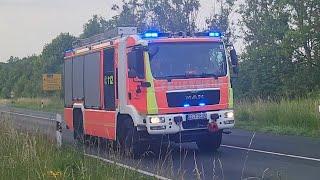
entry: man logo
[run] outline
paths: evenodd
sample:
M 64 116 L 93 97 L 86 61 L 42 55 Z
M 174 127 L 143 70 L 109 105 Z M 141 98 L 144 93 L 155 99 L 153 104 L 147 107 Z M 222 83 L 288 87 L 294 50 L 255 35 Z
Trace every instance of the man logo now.
M 190 95 L 186 96 L 186 100 L 201 100 L 205 98 L 205 96 L 203 94 L 199 95 L 193 94 L 195 95 Z

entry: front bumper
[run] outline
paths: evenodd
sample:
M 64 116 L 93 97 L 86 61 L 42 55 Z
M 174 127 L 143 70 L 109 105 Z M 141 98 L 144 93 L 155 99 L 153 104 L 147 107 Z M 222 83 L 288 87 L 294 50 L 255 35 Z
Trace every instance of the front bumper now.
M 159 134 L 173 134 L 185 131 L 200 130 L 207 129 L 209 128 L 205 125 L 211 123 L 216 123 L 218 127 L 219 130 L 233 128 L 235 123 L 233 114 L 233 110 L 222 110 L 218 111 L 215 111 L 201 112 L 206 114 L 207 119 L 192 120 L 187 121 L 187 114 L 177 114 L 157 115 L 147 116 L 146 118 L 146 122 L 147 132 L 154 135 Z M 175 117 L 180 117 L 181 121 L 182 122 L 178 121 L 180 122 L 175 121 Z M 150 118 L 158 118 L 159 122 L 152 120 L 152 124 Z M 213 119 L 210 117 L 214 117 Z

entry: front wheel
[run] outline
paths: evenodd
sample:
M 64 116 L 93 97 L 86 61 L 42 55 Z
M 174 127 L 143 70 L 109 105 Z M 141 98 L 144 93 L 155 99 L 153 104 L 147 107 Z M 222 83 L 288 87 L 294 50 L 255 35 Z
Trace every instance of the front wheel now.
M 125 154 L 134 158 L 138 158 L 144 153 L 146 145 L 142 142 L 139 139 L 139 135 L 137 130 L 134 126 L 132 120 L 129 120 L 122 126 L 119 138 L 119 143 L 121 152 Z
M 222 138 L 222 130 L 217 131 L 219 132 L 212 133 L 208 133 L 208 134 L 201 137 L 196 141 L 196 143 L 200 151 L 207 152 L 211 152 L 215 151 L 221 146 Z

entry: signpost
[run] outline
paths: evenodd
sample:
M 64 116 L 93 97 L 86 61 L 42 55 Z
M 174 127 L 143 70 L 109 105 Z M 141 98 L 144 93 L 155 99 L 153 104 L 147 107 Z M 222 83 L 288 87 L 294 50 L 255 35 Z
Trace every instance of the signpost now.
M 56 91 L 61 90 L 62 79 L 62 75 L 60 74 L 43 74 L 43 90 L 46 91 Z

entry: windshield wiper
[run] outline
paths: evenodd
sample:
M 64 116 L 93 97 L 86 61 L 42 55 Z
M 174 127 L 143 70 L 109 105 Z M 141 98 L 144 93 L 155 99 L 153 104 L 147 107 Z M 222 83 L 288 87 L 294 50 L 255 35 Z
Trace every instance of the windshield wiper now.
M 218 79 L 218 76 L 216 74 L 210 73 L 203 73 L 201 74 L 186 74 L 186 77 L 190 78 L 194 77 L 192 78 L 199 78 L 214 77 L 216 79 Z
M 186 73 L 185 75 L 175 75 L 162 77 L 163 79 L 167 79 L 169 82 L 173 80 L 171 79 L 185 79 L 196 78 L 200 78 L 215 77 L 213 78 L 218 79 L 218 76 L 214 74 L 205 73 L 199 74 L 190 74 Z
M 166 76 L 162 78 L 169 80 L 167 81 L 171 81 L 173 79 L 185 79 L 192 78 L 185 75 L 173 75 L 171 76 Z
M 202 73 L 201 76 L 204 77 L 215 77 L 213 78 L 218 79 L 219 76 L 213 73 Z

